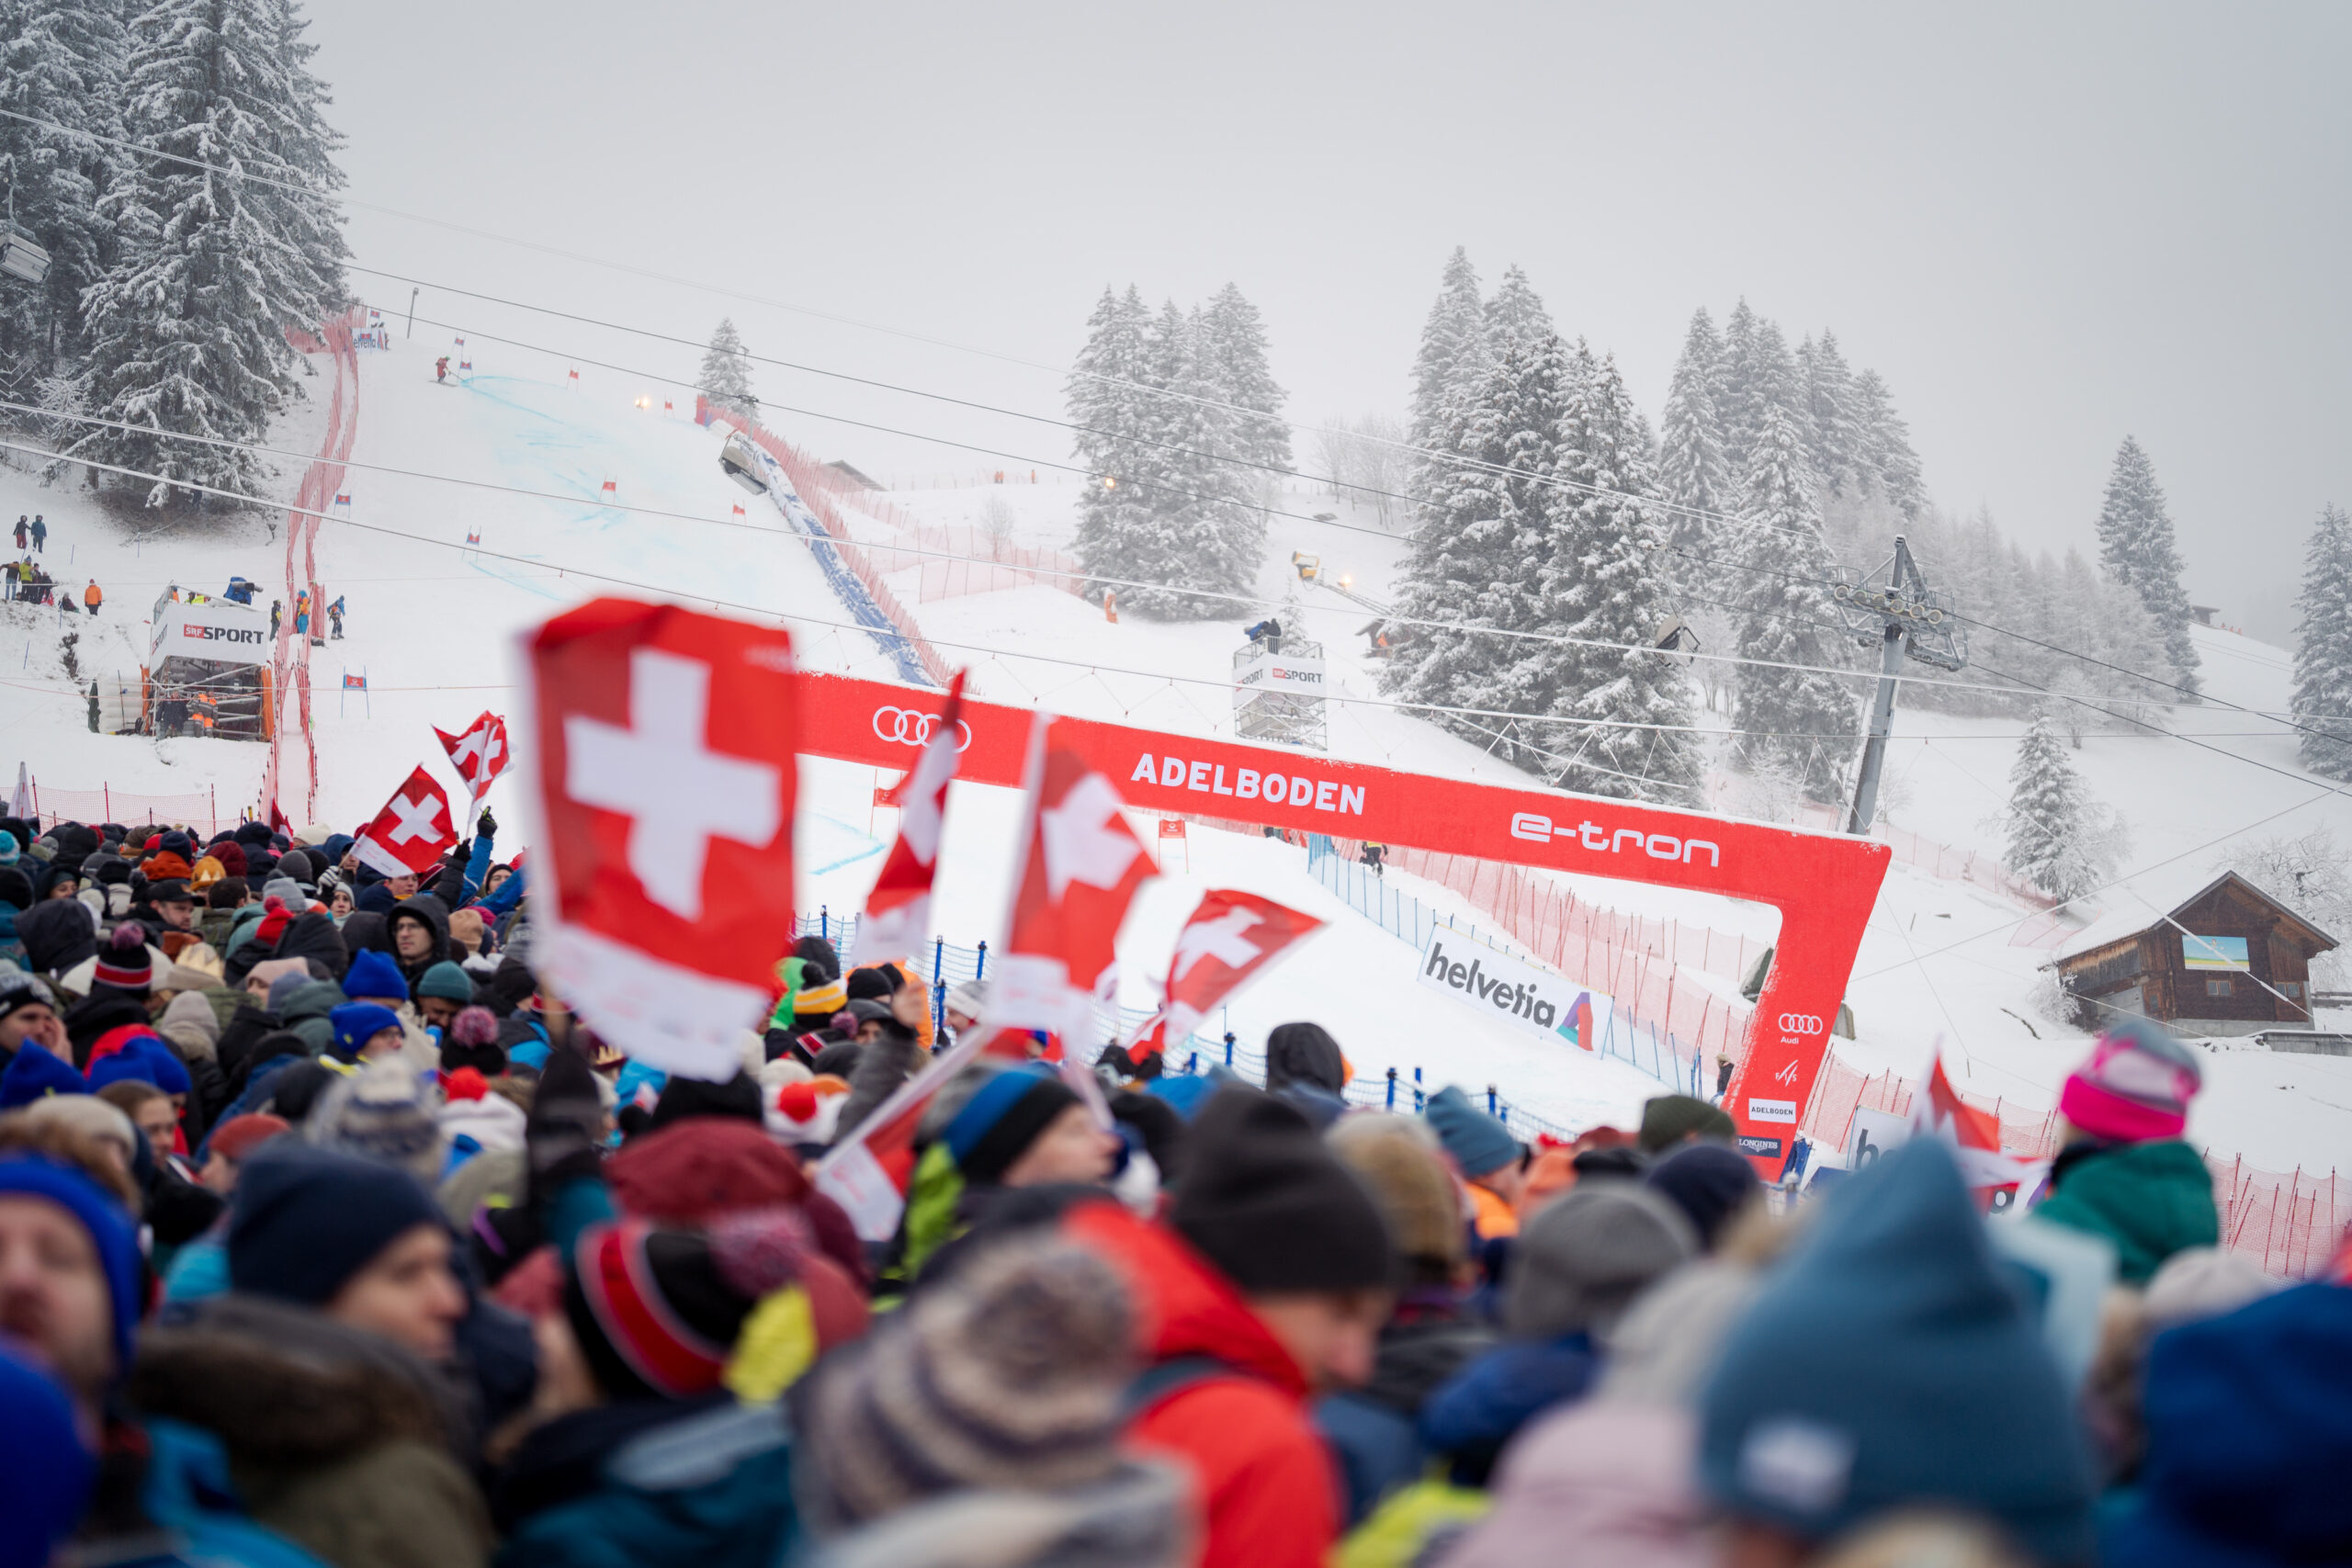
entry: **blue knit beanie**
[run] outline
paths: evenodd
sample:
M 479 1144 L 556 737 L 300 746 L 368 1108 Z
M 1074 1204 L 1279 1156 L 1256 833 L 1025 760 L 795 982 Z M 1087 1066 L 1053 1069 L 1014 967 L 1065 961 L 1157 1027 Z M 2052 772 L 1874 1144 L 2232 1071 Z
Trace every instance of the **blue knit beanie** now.
M 1001 1071 L 981 1085 L 941 1133 L 940 1141 L 945 1145 L 966 1180 L 980 1184 L 993 1184 L 1061 1111 L 1080 1101 L 1055 1070 L 1031 1063 Z
M 1915 1139 L 1834 1189 L 1815 1228 L 1770 1279 L 1728 1337 L 1702 1401 L 1700 1482 L 1728 1510 L 1819 1542 L 1893 1508 L 1944 1506 L 1993 1519 L 2039 1562 L 2073 1564 L 2091 1558 L 2093 1472 L 2068 1388 L 2017 1292 L 2004 1275 L 1950 1149 L 1937 1139 Z
M 93 1092 L 117 1081 L 146 1081 L 167 1094 L 187 1095 L 193 1089 L 190 1076 L 182 1063 L 159 1038 L 142 1035 L 133 1038 L 121 1048 L 96 1061 L 88 1071 L 88 1087 Z
M 342 982 L 345 995 L 356 998 L 390 998 L 406 1001 L 411 996 L 410 987 L 394 961 L 388 953 L 368 947 L 360 951 L 351 962 Z
M 0 1540 L 0 1563 L 34 1565 L 51 1562 L 56 1548 L 79 1523 L 95 1477 L 95 1460 L 82 1446 L 71 1401 L 58 1382 L 11 1350 L 0 1347 L 0 1520 L 6 1520 L 5 1540 Z
M 370 1002 L 351 1002 L 332 1009 L 327 1016 L 333 1031 L 333 1054 L 346 1061 L 357 1061 L 362 1049 L 371 1038 L 383 1030 L 403 1030 L 401 1019 L 390 1010 Z
M 231 1206 L 227 1249 L 232 1288 L 307 1305 L 322 1305 L 395 1238 L 418 1224 L 444 1223 L 430 1195 L 406 1172 L 390 1165 L 278 1138 L 265 1145 L 243 1164 Z
M 1430 1098 L 1425 1111 L 1427 1122 L 1464 1178 L 1485 1176 L 1520 1158 L 1523 1149 L 1498 1120 L 1476 1108 L 1459 1086 L 1449 1086 Z
M 378 882 L 361 889 L 355 897 L 356 910 L 389 915 L 397 906 L 397 901 L 384 884 Z
M 141 1311 L 139 1285 L 141 1262 L 133 1224 L 117 1201 L 80 1170 L 35 1155 L 0 1156 L 0 1193 L 48 1199 L 69 1213 L 89 1235 L 107 1280 L 112 1314 L 116 1377 L 124 1376 L 131 1364 L 135 1331 Z
M 20 847 L 16 835 L 11 831 L 0 829 L 0 865 L 13 865 L 19 860 Z
M 92 1087 L 72 1066 L 39 1045 L 27 1043 L 0 1077 L 0 1111 L 17 1109 L 51 1094 L 87 1094 Z

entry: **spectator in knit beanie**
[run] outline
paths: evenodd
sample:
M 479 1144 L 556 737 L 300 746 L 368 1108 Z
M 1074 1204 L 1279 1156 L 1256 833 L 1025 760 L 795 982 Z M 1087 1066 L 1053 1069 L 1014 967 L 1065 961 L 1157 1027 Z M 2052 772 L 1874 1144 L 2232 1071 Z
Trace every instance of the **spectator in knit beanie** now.
M 198 1174 L 204 1186 L 226 1198 L 233 1194 L 243 1165 L 263 1145 L 292 1130 L 289 1123 L 281 1117 L 266 1113 L 250 1112 L 228 1119 L 214 1128 L 205 1143 L 206 1160 Z
M 1523 1197 L 1528 1152 L 1496 1118 L 1476 1108 L 1459 1087 L 1451 1085 L 1430 1097 L 1424 1112 L 1429 1124 L 1467 1183 L 1475 1208 L 1474 1223 L 1481 1238 L 1488 1241 L 1517 1235 L 1520 1224 L 1518 1210 Z
M 1192 1498 L 1204 1530 L 1204 1568 L 1321 1568 L 1342 1518 L 1329 1452 L 1307 1416 L 1311 1393 L 1362 1384 L 1374 1371 L 1377 1331 L 1388 1317 L 1399 1265 L 1379 1205 L 1361 1180 L 1332 1156 L 1297 1109 L 1250 1088 L 1228 1087 L 1204 1104 L 1192 1123 L 1184 1173 L 1163 1227 L 1138 1220 L 1111 1201 L 1081 1202 L 1063 1215 L 1059 1232 L 1098 1248 L 1118 1265 L 1148 1325 L 1147 1370 L 1129 1394 L 1127 1437 L 1137 1450 L 1172 1455 L 1193 1476 Z
M 2192 1052 L 2157 1025 L 2139 1019 L 2120 1019 L 2099 1036 L 2088 1059 L 2065 1079 L 2059 1107 L 2067 1125 L 2063 1147 L 2050 1168 L 2049 1194 L 2033 1213 L 2041 1220 L 2104 1236 L 2117 1247 L 2119 1276 L 2127 1283 L 2144 1283 L 2176 1251 L 2217 1244 L 2221 1231 L 2210 1174 L 2200 1155 L 2181 1138 L 2189 1102 L 2201 1086 L 2201 1068 Z
M 780 1561 L 794 1529 L 792 1438 L 777 1398 L 818 1356 L 861 1336 L 865 1326 L 865 1303 L 838 1269 L 814 1252 L 798 1217 L 786 1210 L 732 1217 L 705 1232 L 661 1229 L 638 1219 L 589 1225 L 567 1251 L 560 1303 L 537 1319 L 539 1423 L 521 1443 L 492 1500 L 509 1561 L 536 1564 L 652 1562 L 768 1563 Z M 690 1467 L 640 1482 L 657 1454 L 695 1457 Z
M 376 1059 L 350 1074 L 338 1074 L 311 1109 L 305 1121 L 305 1139 L 315 1146 L 336 1150 L 400 1169 L 428 1189 L 442 1177 L 447 1150 L 438 1124 L 424 1101 L 418 1076 L 395 1055 Z
M 331 1009 L 327 1016 L 334 1035 L 328 1052 L 342 1062 L 365 1063 L 398 1054 L 405 1042 L 405 1032 L 397 1012 L 375 1003 L 354 1001 Z
M 510 1058 L 499 1043 L 499 1020 L 485 1007 L 470 1006 L 458 1011 L 444 1032 L 440 1048 L 441 1070 L 446 1074 L 470 1066 L 481 1073 L 487 1081 L 506 1072 Z
M 346 996 L 355 1001 L 370 1002 L 394 1010 L 411 999 L 411 988 L 389 953 L 365 947 L 353 954 L 341 984 Z
M 75 1408 L 53 1373 L 0 1338 L 0 1522 L 7 1545 L 6 1561 L 30 1565 L 65 1560 L 54 1555 L 80 1522 L 95 1478 L 96 1465 L 77 1427 Z
M 1599 1372 L 1605 1337 L 1637 1293 L 1698 1252 L 1697 1233 L 1674 1204 L 1634 1183 L 1605 1179 L 1586 1180 L 1532 1216 L 1514 1252 L 1504 1302 L 1508 1342 L 1478 1359 L 1428 1400 L 1419 1432 L 1430 1450 L 1447 1455 L 1455 1485 L 1484 1487 L 1505 1445 L 1537 1414 L 1586 1395 Z
M 895 1252 L 903 1278 L 914 1280 L 942 1247 L 974 1223 L 1002 1191 L 1052 1184 L 1092 1184 L 1108 1178 L 1122 1141 L 1095 1123 L 1090 1111 L 1053 1068 L 1035 1063 L 1008 1067 L 984 1062 L 968 1068 L 938 1093 L 917 1132 L 920 1153 Z
M 1744 1562 L 1783 1563 L 1898 1508 L 1948 1508 L 1994 1521 L 2035 1563 L 2073 1564 L 2090 1559 L 2092 1472 L 2069 1389 L 1995 1252 L 1951 1152 L 1938 1140 L 1917 1139 L 1893 1151 L 1826 1197 L 1815 1226 L 1765 1283 L 1725 1342 L 1702 1400 L 1701 1483 L 1731 1518 L 1732 1555 Z
M 6 1318 L 0 1318 L 0 1347 L 32 1352 L 70 1394 L 92 1431 L 107 1393 L 130 1367 L 135 1327 L 141 1314 L 141 1260 L 134 1222 L 119 1202 L 84 1171 L 39 1154 L 0 1155 L 0 1257 L 41 1259 L 40 1265 L 8 1271 Z M 14 1521 L 0 1520 L 0 1533 Z
M 1637 1143 L 1642 1155 L 1654 1157 L 1687 1142 L 1709 1140 L 1729 1145 L 1736 1135 L 1735 1123 L 1724 1111 L 1691 1095 L 1672 1094 L 1651 1099 L 1645 1104 Z
M 468 1310 L 464 1292 L 452 1270 L 450 1235 L 424 1187 L 401 1169 L 341 1152 L 278 1138 L 244 1160 L 231 1207 L 227 1243 L 230 1279 L 235 1290 L 316 1309 L 334 1320 L 378 1334 L 430 1361 L 447 1361 L 452 1354 L 455 1326 Z
M 1385 1494 L 1422 1475 L 1429 1457 L 1418 1436 L 1418 1420 L 1430 1396 L 1473 1359 L 1493 1347 L 1495 1336 L 1473 1308 L 1460 1198 L 1424 1124 L 1406 1116 L 1360 1112 L 1339 1122 L 1326 1136 L 1333 1154 L 1365 1181 L 1379 1204 L 1403 1262 L 1402 1289 L 1392 1315 L 1380 1331 L 1373 1375 L 1363 1388 L 1328 1394 L 1316 1405 L 1316 1422 L 1330 1441 L 1346 1482 L 1349 1521 L 1358 1523 Z
M 426 1027 L 446 1029 L 460 1010 L 473 1003 L 474 981 L 458 964 L 445 960 L 429 966 L 418 981 L 414 993 L 418 1011 Z
M 865 1252 L 846 1214 L 834 1201 L 815 1190 L 797 1161 L 760 1128 L 730 1118 L 676 1125 L 633 1138 L 605 1164 L 605 1173 L 613 1201 L 628 1215 L 668 1225 L 703 1227 L 727 1215 L 784 1208 L 795 1209 L 807 1220 L 815 1247 L 863 1288 L 867 1271 Z
M 1690 1143 L 1676 1148 L 1645 1175 L 1645 1184 L 1679 1207 L 1696 1231 L 1702 1250 L 1712 1252 L 1727 1226 L 1761 1198 L 1761 1185 L 1749 1161 L 1732 1148 L 1711 1143 Z
M 1172 1470 L 1126 1458 L 1118 1442 L 1124 1397 L 1135 1371 L 1132 1316 L 1126 1292 L 1114 1269 L 1095 1253 L 1066 1242 L 1031 1237 L 995 1242 L 945 1283 L 892 1316 L 869 1340 L 829 1362 L 802 1396 L 803 1429 L 823 1437 L 808 1444 L 800 1487 L 807 1525 L 820 1540 L 886 1520 L 882 1528 L 843 1541 L 875 1562 L 935 1560 L 916 1542 L 952 1540 L 1015 1498 L 1055 1514 L 1047 1542 L 1033 1541 L 1022 1561 L 1172 1565 L 1188 1560 L 1182 1481 Z

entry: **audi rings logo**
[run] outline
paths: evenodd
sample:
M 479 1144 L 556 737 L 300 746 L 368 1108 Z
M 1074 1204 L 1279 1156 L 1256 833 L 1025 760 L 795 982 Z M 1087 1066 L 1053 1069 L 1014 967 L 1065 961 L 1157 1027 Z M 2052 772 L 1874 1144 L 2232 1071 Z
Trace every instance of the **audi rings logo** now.
M 1779 1018 L 1779 1027 L 1782 1032 L 1802 1034 L 1819 1034 L 1823 1029 L 1822 1021 L 1816 1016 L 1784 1013 Z
M 929 742 L 937 719 L 935 716 L 893 706 L 876 708 L 871 721 L 872 730 L 879 739 L 920 748 Z M 968 722 L 959 719 L 956 724 L 959 732 L 956 749 L 959 753 L 968 749 L 972 739 L 972 732 Z

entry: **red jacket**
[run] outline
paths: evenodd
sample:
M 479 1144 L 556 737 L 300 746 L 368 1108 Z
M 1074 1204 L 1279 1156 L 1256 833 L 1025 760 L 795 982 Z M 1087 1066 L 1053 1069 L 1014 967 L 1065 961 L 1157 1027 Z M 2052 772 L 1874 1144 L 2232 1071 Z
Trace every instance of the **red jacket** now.
M 1147 1356 L 1155 1363 L 1208 1356 L 1242 1371 L 1183 1383 L 1134 1417 L 1127 1433 L 1138 1449 L 1175 1459 L 1193 1473 L 1195 1511 L 1204 1526 L 1201 1568 L 1320 1568 L 1339 1532 L 1340 1514 L 1334 1462 L 1306 1411 L 1310 1388 L 1299 1366 L 1223 1276 L 1171 1230 L 1142 1222 L 1112 1204 L 1086 1204 L 1066 1216 L 1067 1232 L 1102 1252 L 1124 1272 L 1137 1303 Z

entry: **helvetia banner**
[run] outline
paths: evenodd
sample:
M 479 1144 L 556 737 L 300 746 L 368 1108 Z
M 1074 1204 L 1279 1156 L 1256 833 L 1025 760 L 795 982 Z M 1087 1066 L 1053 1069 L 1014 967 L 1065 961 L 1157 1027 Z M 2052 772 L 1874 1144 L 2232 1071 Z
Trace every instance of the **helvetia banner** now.
M 1542 969 L 1454 931 L 1439 927 L 1419 959 L 1419 983 L 1529 1031 L 1596 1052 L 1609 1027 L 1612 1003 L 1608 996 Z

